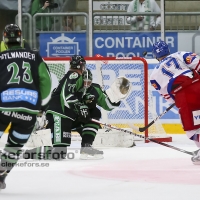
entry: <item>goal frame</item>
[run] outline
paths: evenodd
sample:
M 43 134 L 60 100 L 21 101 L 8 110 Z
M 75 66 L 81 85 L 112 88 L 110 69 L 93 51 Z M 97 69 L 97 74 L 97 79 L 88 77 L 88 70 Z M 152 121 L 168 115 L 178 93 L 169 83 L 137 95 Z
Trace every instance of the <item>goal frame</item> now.
M 87 63 L 87 59 L 89 61 L 101 61 L 105 63 L 108 61 L 137 61 L 141 62 L 141 65 L 142 63 L 144 67 L 143 71 L 144 69 L 144 126 L 147 126 L 148 124 L 148 114 L 149 110 L 148 105 L 148 90 L 149 92 L 148 83 L 148 64 L 146 59 L 142 57 L 84 57 Z M 46 61 L 70 61 L 70 57 L 44 57 L 46 58 L 42 58 Z M 167 137 L 165 138 L 153 138 L 156 139 L 162 142 L 171 142 L 171 138 L 167 138 Z M 149 137 L 149 133 L 147 128 L 144 132 L 144 134 L 145 138 Z M 145 139 L 145 142 L 149 142 L 149 141 Z M 103 84 L 103 81 L 102 82 Z

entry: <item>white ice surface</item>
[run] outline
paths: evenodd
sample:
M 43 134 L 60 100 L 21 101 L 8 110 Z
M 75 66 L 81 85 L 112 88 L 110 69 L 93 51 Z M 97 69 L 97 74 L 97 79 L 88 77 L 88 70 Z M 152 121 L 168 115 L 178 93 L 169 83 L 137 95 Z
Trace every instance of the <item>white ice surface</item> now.
M 79 160 L 79 153 L 75 153 L 75 160 L 66 159 L 65 161 L 40 161 L 22 160 L 18 162 L 27 167 L 15 167 L 6 179 L 7 188 L 0 191 L 0 200 L 78 200 L 200 200 L 200 166 L 192 164 L 190 155 L 153 143 L 145 143 L 137 141 L 136 144 L 138 146 L 131 148 L 104 148 L 104 160 Z M 193 151 L 197 149 L 193 142 L 188 139 L 185 134 L 179 135 L 172 135 L 174 141 L 167 144 L 189 151 Z M 73 142 L 72 147 L 80 147 L 80 142 Z M 47 167 L 41 167 L 42 164 L 50 165 Z M 35 166 L 38 163 L 39 167 Z M 34 168 L 29 166 L 34 165 Z M 73 149 L 71 152 L 75 152 Z

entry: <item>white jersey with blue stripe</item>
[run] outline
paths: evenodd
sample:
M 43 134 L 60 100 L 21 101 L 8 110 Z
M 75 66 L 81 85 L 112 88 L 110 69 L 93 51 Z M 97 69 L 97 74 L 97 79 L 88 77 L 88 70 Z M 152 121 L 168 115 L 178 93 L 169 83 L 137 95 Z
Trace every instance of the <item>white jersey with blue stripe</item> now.
M 191 70 L 193 69 L 197 71 L 200 71 L 200 65 L 199 56 L 194 53 L 181 51 L 182 52 L 177 52 L 169 55 L 159 62 L 159 63 L 154 69 L 150 76 L 150 81 L 152 86 L 167 100 L 171 103 L 174 103 L 173 96 L 170 96 L 171 87 L 176 77 L 180 75 L 184 75 L 189 77 L 192 78 L 193 74 Z

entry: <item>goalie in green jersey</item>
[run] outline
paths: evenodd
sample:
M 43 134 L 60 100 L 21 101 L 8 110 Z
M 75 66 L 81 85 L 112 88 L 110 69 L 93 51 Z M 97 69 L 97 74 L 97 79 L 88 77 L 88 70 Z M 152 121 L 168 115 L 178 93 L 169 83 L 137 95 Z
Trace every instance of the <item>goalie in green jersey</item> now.
M 131 86 L 129 80 L 124 77 L 117 78 L 116 80 L 108 90 L 103 91 L 100 85 L 92 82 L 93 78 L 90 69 L 85 69 L 82 63 L 86 64 L 85 60 L 79 56 L 73 56 L 70 63 L 71 66 L 68 72 L 60 82 L 59 86 L 54 91 L 49 106 L 46 112 L 46 118 L 48 121 L 47 129 L 50 129 L 49 136 L 45 135 L 48 137 L 52 136 L 51 141 L 53 143 L 44 147 L 39 147 L 40 158 L 48 158 L 50 157 L 56 159 L 65 158 L 67 151 L 67 146 L 70 146 L 71 142 L 71 130 L 74 129 L 79 132 L 82 138 L 80 154 L 80 159 L 103 159 L 103 151 L 101 151 L 92 147 L 93 142 L 100 127 L 100 125 L 89 120 L 91 118 L 99 120 L 101 117 L 101 113 L 97 106 L 98 106 L 108 111 L 111 111 L 119 106 L 122 99 L 128 96 Z M 34 158 L 39 157 L 35 153 L 37 148 L 26 151 L 26 155 L 24 157 L 30 158 L 30 153 L 34 154 Z M 56 157 L 53 155 L 58 155 L 58 153 L 63 156 Z M 32 138 L 36 135 L 32 134 Z M 40 150 L 44 153 L 42 155 Z

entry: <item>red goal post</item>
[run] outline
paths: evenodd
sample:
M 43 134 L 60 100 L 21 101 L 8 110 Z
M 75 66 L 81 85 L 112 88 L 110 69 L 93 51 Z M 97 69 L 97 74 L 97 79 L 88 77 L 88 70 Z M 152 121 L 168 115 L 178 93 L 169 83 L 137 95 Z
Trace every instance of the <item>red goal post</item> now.
M 157 114 L 155 110 L 153 110 L 152 95 L 149 91 L 148 84 L 148 64 L 145 58 L 139 57 L 85 57 L 86 62 L 86 66 L 92 71 L 93 75 L 94 81 L 102 86 L 106 90 L 118 76 L 124 76 L 128 78 L 132 83 L 133 88 L 130 94 L 127 99 L 122 101 L 122 106 L 118 109 L 114 109 L 113 112 L 108 112 L 101 109 L 102 113 L 102 121 L 122 128 L 128 128 L 130 123 L 136 125 L 134 126 L 142 127 L 146 126 L 151 121 L 157 117 Z M 55 82 L 55 77 L 59 81 L 69 68 L 69 63 L 70 57 L 49 57 L 44 59 L 54 77 L 52 82 Z M 159 121 L 144 132 L 146 138 L 152 136 L 160 141 L 168 142 L 172 141 L 170 137 L 167 137 L 162 125 Z

